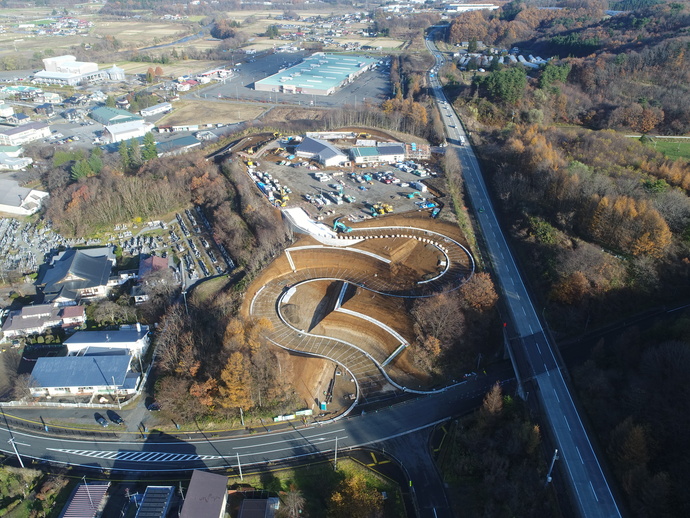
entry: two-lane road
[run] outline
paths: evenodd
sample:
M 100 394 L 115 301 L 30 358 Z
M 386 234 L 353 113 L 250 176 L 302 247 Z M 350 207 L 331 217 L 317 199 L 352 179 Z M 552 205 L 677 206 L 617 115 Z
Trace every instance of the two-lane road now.
M 545 335 L 542 325 L 500 226 L 476 157 L 461 123 L 444 96 L 437 75 L 444 58 L 432 42 L 427 38 L 427 48 L 435 56 L 436 64 L 430 75 L 430 81 L 446 126 L 449 142 L 448 152 L 457 152 L 461 161 L 466 192 L 476 212 L 477 219 L 498 282 L 503 293 L 517 338 L 510 341 L 518 375 L 523 379 L 533 379 L 538 387 L 537 394 L 545 416 L 549 423 L 576 502 L 581 515 L 588 518 L 592 517 L 613 518 L 621 515 L 598 459 L 571 396 L 569 389 L 560 369 L 552 345 Z
M 135 472 L 146 472 L 222 468 L 238 468 L 238 461 L 243 466 L 271 463 L 318 454 L 333 455 L 336 447 L 341 450 L 378 443 L 425 428 L 476 408 L 495 381 L 509 382 L 513 374 L 506 363 L 492 370 L 490 376 L 479 376 L 449 388 L 441 393 L 425 396 L 373 412 L 321 425 L 302 426 L 295 424 L 292 430 L 262 434 L 226 437 L 216 432 L 168 435 L 152 433 L 140 440 L 130 433 L 112 441 L 110 433 L 99 438 L 98 433 L 82 438 L 67 438 L 41 433 L 30 433 L 13 425 L 8 429 L 5 422 L 0 422 L 0 451 L 13 455 L 13 447 L 8 441 L 13 438 L 18 452 L 24 460 L 33 459 L 84 467 Z M 11 410 L 5 409 L 12 424 Z

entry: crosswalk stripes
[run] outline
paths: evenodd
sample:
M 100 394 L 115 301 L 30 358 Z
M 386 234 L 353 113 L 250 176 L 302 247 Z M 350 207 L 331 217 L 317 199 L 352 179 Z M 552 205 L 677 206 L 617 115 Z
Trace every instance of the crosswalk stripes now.
M 108 460 L 140 463 L 143 462 L 153 463 L 174 462 L 174 463 L 212 460 L 222 459 L 222 456 L 190 454 L 183 454 L 167 452 L 149 452 L 118 450 L 110 451 L 80 450 L 48 448 L 49 450 L 79 456 Z

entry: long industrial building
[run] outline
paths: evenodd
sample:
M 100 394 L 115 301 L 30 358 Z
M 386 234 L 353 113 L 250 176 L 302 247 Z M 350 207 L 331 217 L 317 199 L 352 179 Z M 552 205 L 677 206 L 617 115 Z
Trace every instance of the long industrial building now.
M 333 94 L 338 88 L 353 82 L 356 78 L 368 70 L 376 63 L 377 59 L 361 56 L 316 53 L 300 63 L 254 83 L 255 90 L 260 91 L 315 95 L 323 96 Z

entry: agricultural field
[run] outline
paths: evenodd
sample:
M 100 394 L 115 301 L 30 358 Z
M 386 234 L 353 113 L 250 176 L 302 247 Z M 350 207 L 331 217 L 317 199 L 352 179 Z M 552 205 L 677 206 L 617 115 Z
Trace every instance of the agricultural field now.
M 160 20 L 141 21 L 121 20 L 111 20 L 105 21 L 93 20 L 95 25 L 91 32 L 101 37 L 111 36 L 116 38 L 127 49 L 140 48 L 176 40 L 201 29 L 197 23 L 185 23 Z

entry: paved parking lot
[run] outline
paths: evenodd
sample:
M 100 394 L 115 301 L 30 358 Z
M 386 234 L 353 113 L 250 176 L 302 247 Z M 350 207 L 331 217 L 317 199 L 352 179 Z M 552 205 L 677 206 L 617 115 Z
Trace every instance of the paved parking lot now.
M 260 102 L 282 103 L 299 106 L 310 106 L 331 108 L 346 105 L 362 105 L 367 99 L 378 103 L 390 97 L 391 89 L 388 67 L 380 67 L 366 72 L 353 83 L 339 90 L 335 94 L 328 96 L 266 92 L 261 92 L 253 90 L 253 82 L 277 73 L 280 69 L 299 62 L 309 54 L 304 52 L 291 53 L 258 54 L 253 57 L 255 61 L 244 63 L 236 67 L 234 75 L 223 83 L 219 83 L 205 88 L 199 95 L 208 99 L 221 98 L 240 101 L 245 100 Z M 381 56 L 382 61 L 386 61 L 386 56 Z

